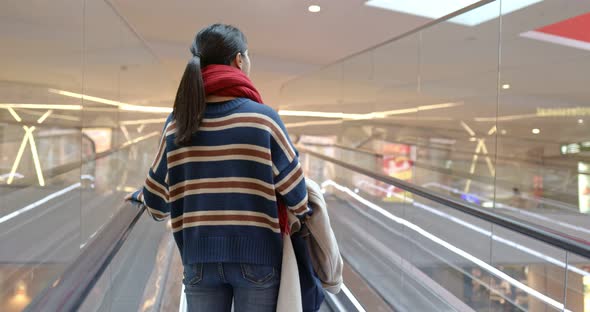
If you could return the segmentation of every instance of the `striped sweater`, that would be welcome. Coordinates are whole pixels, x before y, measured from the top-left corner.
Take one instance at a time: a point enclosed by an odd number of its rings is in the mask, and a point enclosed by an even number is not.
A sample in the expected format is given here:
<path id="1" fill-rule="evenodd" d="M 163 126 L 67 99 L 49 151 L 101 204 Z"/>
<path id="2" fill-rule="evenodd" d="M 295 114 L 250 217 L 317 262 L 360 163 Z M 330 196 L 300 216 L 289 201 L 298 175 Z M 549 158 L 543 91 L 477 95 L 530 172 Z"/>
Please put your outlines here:
<path id="1" fill-rule="evenodd" d="M 173 234 L 185 264 L 216 262 L 281 265 L 282 243 L 278 218 L 277 199 L 282 200 L 288 208 L 301 217 L 311 213 L 307 205 L 307 193 L 302 170 L 296 152 L 278 115 L 272 108 L 243 98 L 239 98 L 228 102 L 208 104 L 200 128 L 193 136 L 191 146 L 180 147 L 174 143 L 176 127 L 172 114 L 167 119 L 155 159 L 148 173 L 143 189 L 134 194 L 135 199 L 143 202 L 151 216 L 158 221 L 171 217 Z"/>

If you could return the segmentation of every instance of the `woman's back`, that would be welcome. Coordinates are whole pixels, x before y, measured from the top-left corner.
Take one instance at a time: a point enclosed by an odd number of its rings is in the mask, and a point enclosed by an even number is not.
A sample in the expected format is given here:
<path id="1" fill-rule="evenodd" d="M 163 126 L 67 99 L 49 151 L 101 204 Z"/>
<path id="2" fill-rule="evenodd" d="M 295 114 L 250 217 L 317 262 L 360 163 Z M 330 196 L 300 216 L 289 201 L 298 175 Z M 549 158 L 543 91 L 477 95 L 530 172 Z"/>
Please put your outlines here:
<path id="1" fill-rule="evenodd" d="M 173 116 L 169 117 L 165 127 L 165 135 L 146 184 L 151 188 L 143 195 L 147 203 L 154 202 L 154 207 L 147 205 L 155 218 L 163 218 L 170 212 L 174 237 L 182 253 L 183 264 L 205 262 L 233 262 L 275 265 L 280 264 L 282 246 L 277 207 L 277 191 L 288 207 L 300 215 L 307 213 L 307 194 L 302 172 L 297 157 L 278 114 L 269 107 L 242 97 L 231 101 L 208 104 L 199 131 L 194 134 L 190 146 L 179 146 L 174 143 L 176 128 Z M 168 211 L 160 207 L 169 207 Z"/>
<path id="2" fill-rule="evenodd" d="M 283 204 L 301 218 L 308 213 L 306 185 L 296 152 L 277 113 L 263 103 L 260 95 L 248 77 L 250 66 L 245 35 L 231 25 L 216 24 L 205 28 L 198 33 L 190 48 L 192 56 L 187 65 L 177 92 L 173 112 L 167 119 L 155 158 L 142 189 L 131 196 L 135 199 L 142 201 L 155 220 L 164 220 L 170 216 L 174 237 L 182 256 L 188 307 L 188 311 L 230 311 L 233 303 L 236 311 L 275 311 L 278 293 L 278 273 L 281 265 L 282 243 L 279 206 Z M 212 103 L 214 98 L 232 99 L 225 102 Z"/>

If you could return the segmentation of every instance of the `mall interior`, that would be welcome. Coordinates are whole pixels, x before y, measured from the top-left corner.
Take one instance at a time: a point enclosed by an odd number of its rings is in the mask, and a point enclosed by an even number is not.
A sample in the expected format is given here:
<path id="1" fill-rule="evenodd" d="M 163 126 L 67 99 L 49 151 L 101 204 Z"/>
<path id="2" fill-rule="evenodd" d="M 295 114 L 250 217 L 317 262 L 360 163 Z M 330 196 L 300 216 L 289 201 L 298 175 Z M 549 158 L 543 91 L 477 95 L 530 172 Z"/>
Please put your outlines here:
<path id="1" fill-rule="evenodd" d="M 279 113 L 297 149 L 306 177 L 320 183 L 343 260 L 344 283 L 339 294 L 328 294 L 320 311 L 590 311 L 590 1 L 565 0 L 324 0 L 176 1 L 132 0 L 2 0 L 0 12 L 0 311 L 186 311 L 180 255 L 172 237 L 170 221 L 154 222 L 143 206 L 123 201 L 125 195 L 143 185 L 190 53 L 189 48 L 197 30 L 216 22 L 236 25 L 247 35 L 252 68 L 250 77 L 266 102 Z"/>

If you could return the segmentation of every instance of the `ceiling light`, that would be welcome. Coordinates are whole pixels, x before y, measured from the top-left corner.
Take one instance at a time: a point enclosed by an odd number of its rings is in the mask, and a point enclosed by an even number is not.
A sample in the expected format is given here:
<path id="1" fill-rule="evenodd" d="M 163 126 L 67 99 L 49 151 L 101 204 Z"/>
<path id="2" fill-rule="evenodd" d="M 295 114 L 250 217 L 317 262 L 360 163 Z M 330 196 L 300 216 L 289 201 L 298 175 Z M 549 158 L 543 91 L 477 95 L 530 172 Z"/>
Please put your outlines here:
<path id="1" fill-rule="evenodd" d="M 463 105 L 463 103 L 442 103 L 440 104 L 428 105 L 424 106 L 386 111 L 375 112 L 363 114 L 346 113 L 338 112 L 329 112 L 307 111 L 285 110 L 279 110 L 279 115 L 286 116 L 311 117 L 327 118 L 346 119 L 362 120 L 384 118 L 395 115 L 414 113 L 420 111 L 440 109 Z"/>
<path id="2" fill-rule="evenodd" d="M 476 138 L 475 137 L 471 137 L 469 140 L 469 141 L 474 142 L 476 141 Z"/>
<path id="3" fill-rule="evenodd" d="M 37 120 L 38 124 L 40 124 L 44 122 L 49 116 L 50 115 L 53 113 L 53 110 L 49 110 L 44 114 Z"/>
<path id="4" fill-rule="evenodd" d="M 47 104 L 32 104 L 12 103 L 0 103 L 0 108 L 7 108 L 10 112 L 10 108 L 25 109 L 44 109 L 65 110 L 81 110 L 83 106 L 79 105 L 69 105 Z"/>
<path id="5" fill-rule="evenodd" d="M 17 122 L 21 122 L 22 120 L 22 119 L 16 112 L 12 107 L 6 107 L 9 112 Z"/>
<path id="6" fill-rule="evenodd" d="M 75 98 L 104 104 L 114 106 L 119 106 L 124 104 L 126 104 L 121 102 L 87 95 L 78 93 L 61 90 L 51 89 L 47 90 L 51 93 L 57 94 L 61 95 Z"/>
<path id="7" fill-rule="evenodd" d="M 68 91 L 52 89 L 47 90 L 52 93 L 84 100 L 100 103 L 108 105 L 115 106 L 122 110 L 139 112 L 152 113 L 168 113 L 172 112 L 172 108 L 166 107 L 161 107 L 145 106 L 135 105 L 103 98 Z"/>
<path id="8" fill-rule="evenodd" d="M 504 84 L 502 85 L 502 89 L 506 90 L 511 88 L 510 84 Z"/>
<path id="9" fill-rule="evenodd" d="M 488 135 L 492 135 L 497 132 L 497 127 L 495 125 L 488 131 Z"/>
<path id="10" fill-rule="evenodd" d="M 578 119 L 578 124 L 583 124 L 584 122 L 584 120 L 582 119 Z"/>
<path id="11" fill-rule="evenodd" d="M 468 132 L 470 136 L 475 136 L 475 132 L 463 121 L 460 121 L 460 125 Z"/>
<path id="12" fill-rule="evenodd" d="M 320 12 L 321 8 L 319 5 L 310 5 L 308 8 L 309 12 L 316 13 Z"/>
<path id="13" fill-rule="evenodd" d="M 540 133 L 540 129 L 536 128 L 534 128 L 533 130 L 532 128 L 532 133 L 535 134 L 539 134 Z"/>
<path id="14" fill-rule="evenodd" d="M 168 119 L 166 118 L 160 118 L 158 119 L 149 119 L 133 120 L 129 120 L 121 121 L 120 124 L 123 125 L 137 125 L 148 124 L 152 124 L 157 123 L 155 124 L 163 123 Z"/>
<path id="15" fill-rule="evenodd" d="M 414 0 L 410 1 L 388 0 L 368 0 L 365 5 L 393 11 L 435 19 L 439 18 L 480 1 L 476 0 L 461 0 L 451 1 L 429 0 Z M 450 22 L 467 26 L 475 26 L 490 20 L 498 18 L 499 14 L 499 5 L 495 5 L 487 4 L 448 20 Z M 543 0 L 521 0 L 519 1 L 504 1 L 502 4 L 502 15 L 507 14 L 542 1 Z"/>
<path id="16" fill-rule="evenodd" d="M 502 131 L 501 129 L 501 133 L 502 135 L 506 135 L 507 133 L 507 131 L 503 129 Z"/>
<path id="17" fill-rule="evenodd" d="M 338 124 L 342 123 L 342 120 L 329 120 L 327 121 L 312 121 L 304 122 L 286 123 L 285 126 L 287 128 L 292 128 L 309 126 L 318 125 L 331 125 Z"/>
<path id="18" fill-rule="evenodd" d="M 328 112 L 306 111 L 282 110 L 278 113 L 283 116 L 311 117 L 327 118 L 348 119 L 357 119 L 361 118 L 366 114 L 353 114 L 338 112 Z"/>

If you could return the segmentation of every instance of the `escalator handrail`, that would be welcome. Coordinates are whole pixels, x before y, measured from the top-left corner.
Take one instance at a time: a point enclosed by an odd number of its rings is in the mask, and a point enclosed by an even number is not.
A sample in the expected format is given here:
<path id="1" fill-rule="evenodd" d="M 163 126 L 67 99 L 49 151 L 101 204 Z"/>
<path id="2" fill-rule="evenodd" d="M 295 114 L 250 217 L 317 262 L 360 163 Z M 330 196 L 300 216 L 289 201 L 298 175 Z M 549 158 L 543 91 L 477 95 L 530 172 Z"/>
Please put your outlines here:
<path id="1" fill-rule="evenodd" d="M 491 223 L 519 233 L 531 238 L 541 241 L 562 250 L 590 259 L 590 242 L 552 229 L 507 216 L 495 213 L 481 208 L 431 191 L 426 188 L 405 181 L 381 174 L 359 166 L 345 162 L 340 160 L 309 149 L 302 146 L 298 146 L 298 150 L 302 153 L 308 154 L 312 156 L 332 163 L 358 173 L 399 188 L 416 195 L 430 200 L 445 206 L 462 212 Z"/>
<path id="2" fill-rule="evenodd" d="M 25 311 L 29 312 L 62 311 L 77 311 L 83 303 L 95 285 L 100 279 L 127 238 L 142 214 L 145 210 L 145 206 L 134 203 L 126 203 L 113 218 L 86 247 L 73 263 L 45 289 L 26 307 Z"/>

